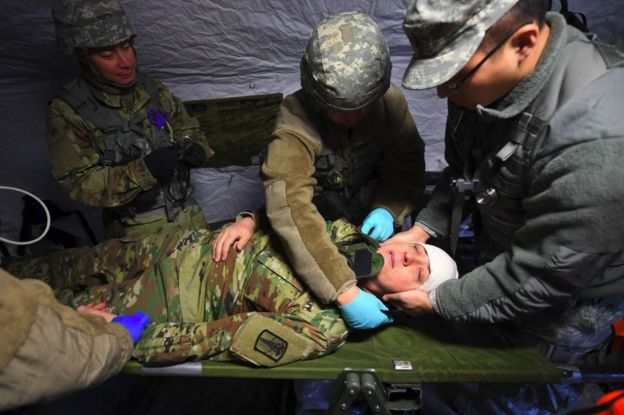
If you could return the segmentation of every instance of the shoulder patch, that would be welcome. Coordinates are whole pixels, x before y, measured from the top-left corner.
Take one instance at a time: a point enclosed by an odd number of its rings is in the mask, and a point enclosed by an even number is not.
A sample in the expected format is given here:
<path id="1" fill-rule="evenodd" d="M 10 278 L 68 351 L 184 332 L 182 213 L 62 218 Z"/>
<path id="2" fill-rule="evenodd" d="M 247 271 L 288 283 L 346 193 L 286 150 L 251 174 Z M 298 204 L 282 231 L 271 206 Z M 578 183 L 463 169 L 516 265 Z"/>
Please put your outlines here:
<path id="1" fill-rule="evenodd" d="M 256 351 L 264 355 L 275 362 L 278 362 L 284 355 L 288 347 L 288 342 L 275 334 L 267 330 L 263 330 L 258 336 L 255 343 L 254 348 Z"/>

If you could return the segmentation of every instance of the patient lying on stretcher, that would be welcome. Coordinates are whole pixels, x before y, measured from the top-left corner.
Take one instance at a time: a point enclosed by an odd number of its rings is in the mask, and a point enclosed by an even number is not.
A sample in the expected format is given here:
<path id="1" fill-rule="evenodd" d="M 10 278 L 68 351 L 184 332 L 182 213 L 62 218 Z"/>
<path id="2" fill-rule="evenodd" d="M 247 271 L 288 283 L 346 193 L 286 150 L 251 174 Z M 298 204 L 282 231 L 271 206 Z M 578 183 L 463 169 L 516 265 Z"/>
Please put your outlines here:
<path id="1" fill-rule="evenodd" d="M 168 364 L 201 359 L 220 361 L 240 359 L 255 365 L 270 367 L 326 355 L 341 346 L 347 338 L 348 330 L 335 307 L 319 303 L 297 279 L 287 261 L 277 237 L 267 231 L 256 231 L 247 245 L 238 253 L 231 251 L 224 261 L 213 262 L 212 251 L 219 234 L 202 229 L 148 237 L 143 246 L 158 246 L 158 254 L 153 263 L 146 267 L 144 255 L 133 261 L 132 252 L 124 252 L 124 275 L 119 274 L 115 259 L 120 257 L 119 253 L 96 246 L 101 276 L 111 283 L 93 285 L 93 274 L 65 282 L 57 280 L 56 297 L 74 307 L 105 302 L 111 314 L 129 314 L 141 309 L 153 319 L 134 348 L 133 356 L 140 361 L 150 364 Z M 327 224 L 328 231 L 340 251 L 359 276 L 358 285 L 381 298 L 383 294 L 414 289 L 430 290 L 446 279 L 458 277 L 451 258 L 436 247 L 417 244 L 399 243 L 379 247 L 358 232 L 353 225 L 341 220 Z M 12 273 L 27 276 L 26 267 L 9 269 Z M 64 262 L 71 263 L 66 254 L 56 254 L 65 255 Z"/>

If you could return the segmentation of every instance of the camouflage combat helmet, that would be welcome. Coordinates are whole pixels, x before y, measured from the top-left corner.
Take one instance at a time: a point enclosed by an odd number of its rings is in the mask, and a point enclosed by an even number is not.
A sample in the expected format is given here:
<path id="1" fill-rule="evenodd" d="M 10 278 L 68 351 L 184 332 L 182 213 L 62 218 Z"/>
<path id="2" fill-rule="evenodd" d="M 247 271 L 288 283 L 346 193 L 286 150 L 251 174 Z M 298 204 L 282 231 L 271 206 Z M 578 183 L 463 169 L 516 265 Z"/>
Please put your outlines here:
<path id="1" fill-rule="evenodd" d="M 301 61 L 301 83 L 304 90 L 323 108 L 340 111 L 353 111 L 361 109 L 382 96 L 390 85 L 391 65 L 389 50 L 380 30 L 373 20 L 365 14 L 350 12 L 335 15 L 321 22 L 312 33 Z"/>
<path id="2" fill-rule="evenodd" d="M 52 7 L 52 13 L 55 24 L 55 29 L 58 43 L 66 54 L 72 54 L 77 49 L 85 49 L 110 46 L 131 38 L 135 34 L 129 21 L 123 9 L 117 0 L 56 0 Z"/>
<path id="3" fill-rule="evenodd" d="M 412 89 L 424 89 L 437 86 L 449 80 L 464 67 L 477 50 L 483 39 L 487 30 L 518 2 L 518 0 L 466 0 L 459 2 L 455 0 L 412 0 L 405 17 L 403 27 L 415 52 L 403 78 L 403 86 Z"/>

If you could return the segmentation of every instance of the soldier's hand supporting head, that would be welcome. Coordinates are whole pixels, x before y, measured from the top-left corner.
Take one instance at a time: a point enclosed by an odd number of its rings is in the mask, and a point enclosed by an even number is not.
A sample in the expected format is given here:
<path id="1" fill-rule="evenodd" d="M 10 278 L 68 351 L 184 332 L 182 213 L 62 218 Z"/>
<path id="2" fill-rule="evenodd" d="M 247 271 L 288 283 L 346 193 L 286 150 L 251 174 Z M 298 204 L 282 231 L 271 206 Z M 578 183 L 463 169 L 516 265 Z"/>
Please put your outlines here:
<path id="1" fill-rule="evenodd" d="M 395 308 L 408 314 L 432 313 L 434 310 L 431 302 L 428 293 L 420 290 L 409 290 L 409 291 L 387 294 L 383 296 L 383 300 L 389 303 Z"/>

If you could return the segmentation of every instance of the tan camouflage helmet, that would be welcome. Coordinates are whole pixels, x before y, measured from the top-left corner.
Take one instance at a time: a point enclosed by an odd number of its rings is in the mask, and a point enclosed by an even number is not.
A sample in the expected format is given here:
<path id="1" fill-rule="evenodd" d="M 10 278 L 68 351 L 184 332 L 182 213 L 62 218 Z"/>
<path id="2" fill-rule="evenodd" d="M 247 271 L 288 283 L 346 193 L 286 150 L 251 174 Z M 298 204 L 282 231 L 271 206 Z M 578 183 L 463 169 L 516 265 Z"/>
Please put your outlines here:
<path id="1" fill-rule="evenodd" d="M 390 84 L 391 64 L 388 47 L 378 26 L 369 16 L 361 13 L 348 12 L 335 15 L 321 22 L 312 33 L 301 61 L 301 83 L 304 90 L 323 108 L 338 111 L 355 111 L 365 107 L 375 100 L 383 96 Z"/>
<path id="2" fill-rule="evenodd" d="M 403 77 L 403 86 L 412 89 L 424 89 L 438 86 L 449 80 L 464 67 L 477 50 L 483 39 L 486 31 L 518 2 L 517 0 L 413 0 L 407 11 L 403 26 L 414 51 L 412 59 Z"/>
<path id="3" fill-rule="evenodd" d="M 52 13 L 55 24 L 56 37 L 59 44 L 66 54 L 72 54 L 77 49 L 85 49 L 111 46 L 128 39 L 136 35 L 123 9 L 117 0 L 56 0 L 52 7 Z"/>

